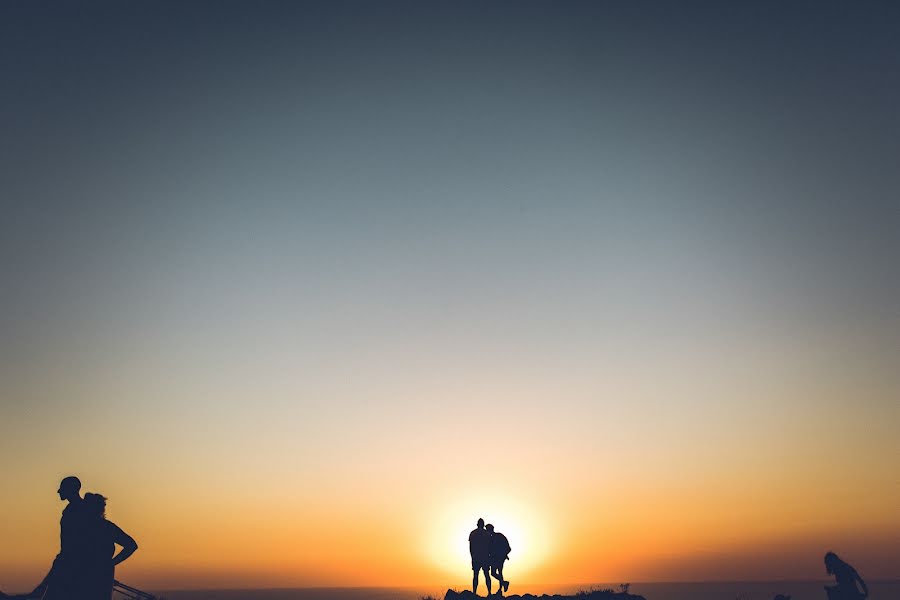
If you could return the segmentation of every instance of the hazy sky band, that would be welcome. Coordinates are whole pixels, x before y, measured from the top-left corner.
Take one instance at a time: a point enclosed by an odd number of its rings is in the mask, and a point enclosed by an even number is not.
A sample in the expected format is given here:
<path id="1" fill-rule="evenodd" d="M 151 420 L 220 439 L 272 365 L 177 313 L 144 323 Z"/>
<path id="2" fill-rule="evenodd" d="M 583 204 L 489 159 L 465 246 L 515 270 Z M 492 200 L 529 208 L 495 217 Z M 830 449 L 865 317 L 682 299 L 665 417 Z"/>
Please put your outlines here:
<path id="1" fill-rule="evenodd" d="M 192 3 L 72 5 L 11 1 L 0 8 L 2 238 L 0 247 L 0 367 L 8 483 L 20 493 L 0 502 L 25 514 L 9 535 L 23 546 L 4 550 L 0 583 L 37 578 L 56 549 L 56 478 L 74 471 L 111 498 L 111 513 L 142 545 L 128 571 L 138 582 L 213 581 L 227 569 L 237 583 L 398 583 L 411 568 L 426 582 L 458 571 L 434 540 L 440 519 L 476 499 L 500 511 L 511 504 L 547 540 L 528 575 L 546 581 L 678 578 L 819 576 L 822 544 L 852 548 L 873 574 L 895 577 L 898 548 L 897 411 L 900 284 L 898 9 L 890 3 L 848 4 L 478 3 Z M 338 540 L 354 531 L 384 551 L 358 572 L 341 563 Z M 750 565 L 742 560 L 777 540 L 796 540 L 797 550 Z M 213 561 L 208 552 L 237 537 L 248 541 Z M 396 539 L 422 539 L 414 552 Z"/>

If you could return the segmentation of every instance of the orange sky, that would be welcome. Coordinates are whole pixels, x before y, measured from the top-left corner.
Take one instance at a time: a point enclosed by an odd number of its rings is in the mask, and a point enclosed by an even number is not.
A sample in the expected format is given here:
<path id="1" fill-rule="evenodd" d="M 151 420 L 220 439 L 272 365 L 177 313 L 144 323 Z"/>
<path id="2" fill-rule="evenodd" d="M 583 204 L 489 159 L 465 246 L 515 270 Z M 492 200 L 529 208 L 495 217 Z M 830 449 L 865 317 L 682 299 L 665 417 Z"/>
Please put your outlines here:
<path id="1" fill-rule="evenodd" d="M 466 537 L 480 515 L 508 535 L 514 550 L 507 570 L 519 581 L 546 582 L 812 578 L 821 577 L 821 556 L 829 547 L 843 553 L 870 577 L 896 577 L 900 491 L 892 477 L 897 458 L 896 406 L 886 400 L 891 388 L 866 388 L 867 415 L 850 421 L 841 417 L 853 408 L 843 390 L 861 379 L 894 381 L 873 356 L 857 356 L 809 345 L 791 373 L 762 354 L 744 348 L 742 361 L 720 360 L 717 373 L 701 379 L 693 363 L 704 358 L 672 354 L 664 363 L 644 365 L 644 378 L 631 373 L 630 357 L 597 356 L 597 370 L 566 365 L 572 376 L 563 378 L 554 367 L 523 369 L 519 378 L 492 369 L 478 358 L 458 356 L 454 369 L 478 376 L 444 377 L 441 366 L 413 369 L 401 378 L 374 378 L 382 362 L 359 374 L 365 382 L 344 384 L 327 403 L 296 404 L 306 380 L 282 381 L 263 397 L 211 381 L 203 402 L 185 402 L 195 389 L 181 391 L 170 381 L 142 382 L 131 390 L 125 373 L 79 385 L 85 365 L 60 366 L 40 392 L 61 395 L 52 382 L 66 380 L 70 401 L 44 428 L 27 403 L 11 412 L 13 424 L 3 442 L 8 490 L 0 500 L 6 543 L 0 551 L 0 588 L 23 589 L 40 578 L 58 548 L 58 518 L 63 505 L 54 494 L 59 477 L 75 472 L 89 489 L 109 496 L 109 517 L 137 539 L 141 550 L 118 572 L 125 581 L 148 587 L 355 585 L 466 585 Z M 366 389 L 367 403 L 345 405 L 356 385 Z"/>

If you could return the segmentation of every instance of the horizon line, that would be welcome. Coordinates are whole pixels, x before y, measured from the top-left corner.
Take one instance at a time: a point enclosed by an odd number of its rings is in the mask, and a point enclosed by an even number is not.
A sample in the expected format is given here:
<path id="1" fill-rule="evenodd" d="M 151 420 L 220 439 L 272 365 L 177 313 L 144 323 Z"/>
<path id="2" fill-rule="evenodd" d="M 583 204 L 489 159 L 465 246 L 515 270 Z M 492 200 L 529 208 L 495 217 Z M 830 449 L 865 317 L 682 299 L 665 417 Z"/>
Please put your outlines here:
<path id="1" fill-rule="evenodd" d="M 655 585 L 714 584 L 730 583 L 735 584 L 774 583 L 815 584 L 832 581 L 827 576 L 820 579 L 793 579 L 789 578 L 759 579 L 718 579 L 696 580 L 638 581 L 615 583 L 609 581 L 605 582 L 549 583 L 528 582 L 517 584 L 517 586 L 540 586 L 544 587 L 561 586 L 577 586 L 620 585 L 627 582 L 630 586 L 650 584 Z M 214 587 L 192 588 L 166 588 L 152 589 L 157 592 L 192 592 L 215 591 L 278 591 L 301 590 L 335 590 L 339 589 L 350 590 L 375 589 L 420 589 L 427 584 L 420 585 L 365 585 L 343 586 L 314 585 L 306 586 L 246 587 Z M 890 578 L 879 578 L 867 580 L 871 584 L 900 584 L 900 576 Z"/>

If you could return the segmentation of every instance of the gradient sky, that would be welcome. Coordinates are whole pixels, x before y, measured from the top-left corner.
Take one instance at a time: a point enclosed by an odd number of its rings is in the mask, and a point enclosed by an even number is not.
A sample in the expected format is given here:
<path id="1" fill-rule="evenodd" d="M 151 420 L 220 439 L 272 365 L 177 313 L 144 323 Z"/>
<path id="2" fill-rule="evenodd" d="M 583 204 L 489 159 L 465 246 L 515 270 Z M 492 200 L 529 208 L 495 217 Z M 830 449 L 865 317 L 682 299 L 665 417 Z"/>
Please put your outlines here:
<path id="1" fill-rule="evenodd" d="M 824 578 L 821 556 L 833 548 L 869 578 L 900 577 L 900 5 L 890 2 L 656 3 L 132 2 L 65 4 L 12 0 L 0 4 L 0 418 L 4 492 L 0 497 L 0 589 L 11 591 L 37 584 L 58 549 L 58 479 L 71 473 L 110 498 L 109 516 L 139 541 L 140 551 L 117 572 L 128 583 L 150 587 L 467 584 L 466 536 L 480 515 L 509 535 L 513 551 L 506 575 L 519 582 Z"/>

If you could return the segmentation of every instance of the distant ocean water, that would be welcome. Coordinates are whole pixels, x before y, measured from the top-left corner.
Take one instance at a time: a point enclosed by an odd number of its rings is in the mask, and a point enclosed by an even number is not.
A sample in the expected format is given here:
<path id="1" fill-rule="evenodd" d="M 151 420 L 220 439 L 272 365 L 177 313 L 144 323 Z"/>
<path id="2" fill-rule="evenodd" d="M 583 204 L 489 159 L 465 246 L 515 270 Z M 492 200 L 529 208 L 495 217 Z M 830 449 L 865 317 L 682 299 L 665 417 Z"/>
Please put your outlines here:
<path id="1" fill-rule="evenodd" d="M 810 582 L 709 582 L 687 583 L 632 583 L 630 593 L 644 596 L 648 600 L 772 600 L 777 593 L 791 596 L 793 600 L 827 600 L 823 587 L 828 581 Z M 202 590 L 157 592 L 166 600 L 418 600 L 424 596 L 431 595 L 441 599 L 448 588 L 419 586 L 404 588 L 313 588 L 246 590 Z M 618 584 L 546 585 L 527 585 L 518 590 L 514 583 L 508 594 L 569 594 L 593 588 L 617 588 Z M 900 600 L 900 581 L 869 582 L 870 600 Z M 465 589 L 462 585 L 454 589 Z"/>

